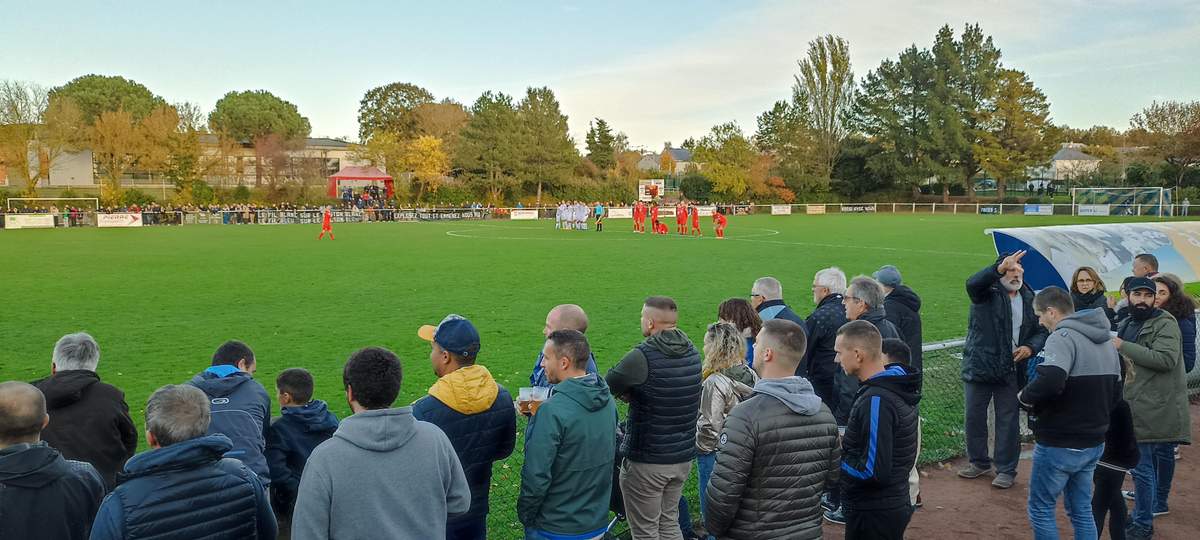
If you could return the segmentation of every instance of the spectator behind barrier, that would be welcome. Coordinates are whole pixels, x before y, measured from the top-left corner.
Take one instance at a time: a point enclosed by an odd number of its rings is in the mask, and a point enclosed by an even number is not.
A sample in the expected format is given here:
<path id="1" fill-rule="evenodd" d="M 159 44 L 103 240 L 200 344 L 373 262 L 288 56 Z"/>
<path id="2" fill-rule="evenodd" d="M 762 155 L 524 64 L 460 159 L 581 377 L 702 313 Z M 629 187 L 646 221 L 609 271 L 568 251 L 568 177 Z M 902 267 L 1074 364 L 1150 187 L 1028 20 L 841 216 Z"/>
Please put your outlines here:
<path id="1" fill-rule="evenodd" d="M 232 340 L 221 345 L 212 357 L 212 365 L 187 383 L 202 390 L 210 399 L 212 420 L 207 430 L 209 434 L 223 434 L 233 442 L 233 449 L 228 456 L 239 459 L 258 474 L 264 485 L 269 485 L 271 481 L 270 471 L 265 455 L 266 442 L 271 419 L 271 400 L 263 386 L 252 378 L 258 366 L 253 351 L 243 342 Z"/>
<path id="2" fill-rule="evenodd" d="M 312 399 L 314 387 L 312 375 L 303 368 L 290 368 L 281 372 L 276 379 L 277 400 L 281 409 L 281 415 L 271 422 L 266 448 L 266 456 L 271 474 L 272 505 L 280 519 L 280 528 L 290 532 L 290 519 L 304 468 L 309 456 L 316 446 L 332 437 L 338 425 L 338 419 L 328 408 L 324 401 Z"/>

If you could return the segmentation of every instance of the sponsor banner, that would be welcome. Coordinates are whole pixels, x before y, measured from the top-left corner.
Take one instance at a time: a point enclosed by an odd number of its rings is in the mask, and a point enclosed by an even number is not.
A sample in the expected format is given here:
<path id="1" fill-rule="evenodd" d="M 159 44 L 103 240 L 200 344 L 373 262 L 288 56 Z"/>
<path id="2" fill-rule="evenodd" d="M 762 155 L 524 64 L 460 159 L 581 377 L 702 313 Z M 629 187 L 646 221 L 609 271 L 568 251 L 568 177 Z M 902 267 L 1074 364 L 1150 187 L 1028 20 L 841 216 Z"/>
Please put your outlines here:
<path id="1" fill-rule="evenodd" d="M 52 228 L 55 226 L 54 221 L 54 216 L 49 214 L 7 214 L 5 217 L 5 228 L 12 229 L 35 228 Z"/>
<path id="2" fill-rule="evenodd" d="M 1110 291 L 1117 289 L 1125 277 L 1131 275 L 1134 256 L 1143 253 L 1152 254 L 1159 260 L 1159 271 L 1177 275 L 1186 283 L 1200 281 L 1200 222 L 1131 223 L 1007 228 L 989 230 L 999 254 L 1023 249 L 1029 252 L 1021 261 L 1024 270 L 1026 282 L 1036 290 L 1054 285 L 1066 289 L 1075 270 L 1083 265 L 1094 268 Z"/>
<path id="3" fill-rule="evenodd" d="M 805 209 L 806 213 L 810 215 L 822 214 L 826 214 L 826 207 L 822 203 L 817 205 L 806 205 Z"/>
<path id="4" fill-rule="evenodd" d="M 446 221 L 469 220 L 485 220 L 489 215 L 491 211 L 479 209 L 426 209 L 428 210 L 408 211 L 395 211 L 395 221 Z"/>
<path id="5" fill-rule="evenodd" d="M 792 209 L 791 205 L 771 205 L 771 215 L 792 215 Z"/>
<path id="6" fill-rule="evenodd" d="M 703 217 L 710 217 L 715 213 L 716 207 L 712 205 L 707 206 L 697 206 L 698 216 Z"/>
<path id="7" fill-rule="evenodd" d="M 628 207 L 621 207 L 619 208 L 609 208 L 606 213 L 606 218 L 613 219 L 632 219 L 633 215 L 633 209 Z"/>
<path id="8" fill-rule="evenodd" d="M 676 212 L 675 207 L 671 206 L 659 206 L 659 215 L 660 221 L 665 217 L 676 217 Z"/>
<path id="9" fill-rule="evenodd" d="M 1049 204 L 1026 204 L 1024 207 L 1024 215 L 1035 215 L 1048 216 L 1053 215 L 1053 205 Z"/>
<path id="10" fill-rule="evenodd" d="M 998 205 L 980 205 L 978 214 L 995 215 L 999 215 L 1001 212 L 1001 207 Z"/>
<path id="11" fill-rule="evenodd" d="M 852 205 L 840 205 L 840 211 L 843 213 L 872 213 L 876 212 L 876 205 L 872 204 Z"/>
<path id="12" fill-rule="evenodd" d="M 733 215 L 750 215 L 753 211 L 753 207 L 749 205 L 735 205 L 730 208 L 731 211 L 729 213 Z"/>
<path id="13" fill-rule="evenodd" d="M 513 209 L 510 213 L 510 220 L 538 220 L 538 210 L 534 209 Z"/>
<path id="14" fill-rule="evenodd" d="M 140 227 L 143 225 L 141 213 L 101 213 L 97 215 L 97 226 L 103 228 L 130 227 Z"/>
<path id="15" fill-rule="evenodd" d="M 1081 216 L 1106 216 L 1110 215 L 1110 205 L 1104 204 L 1082 204 L 1078 206 L 1077 214 Z"/>

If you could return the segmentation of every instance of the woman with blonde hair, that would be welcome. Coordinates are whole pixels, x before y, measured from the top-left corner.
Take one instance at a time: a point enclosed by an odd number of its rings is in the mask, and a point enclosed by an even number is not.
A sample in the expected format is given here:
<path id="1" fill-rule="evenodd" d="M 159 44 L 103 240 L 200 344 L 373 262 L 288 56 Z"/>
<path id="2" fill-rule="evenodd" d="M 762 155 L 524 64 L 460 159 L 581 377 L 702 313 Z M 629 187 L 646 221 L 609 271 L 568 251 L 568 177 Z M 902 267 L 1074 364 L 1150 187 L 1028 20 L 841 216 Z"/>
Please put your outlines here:
<path id="1" fill-rule="evenodd" d="M 758 377 L 745 361 L 746 342 L 741 329 L 728 322 L 717 322 L 709 325 L 703 340 L 702 393 L 696 440 L 700 509 L 703 516 L 705 511 L 705 495 L 716 460 L 717 443 L 727 417 L 734 406 L 750 396 Z M 685 508 L 681 498 L 681 511 Z"/>

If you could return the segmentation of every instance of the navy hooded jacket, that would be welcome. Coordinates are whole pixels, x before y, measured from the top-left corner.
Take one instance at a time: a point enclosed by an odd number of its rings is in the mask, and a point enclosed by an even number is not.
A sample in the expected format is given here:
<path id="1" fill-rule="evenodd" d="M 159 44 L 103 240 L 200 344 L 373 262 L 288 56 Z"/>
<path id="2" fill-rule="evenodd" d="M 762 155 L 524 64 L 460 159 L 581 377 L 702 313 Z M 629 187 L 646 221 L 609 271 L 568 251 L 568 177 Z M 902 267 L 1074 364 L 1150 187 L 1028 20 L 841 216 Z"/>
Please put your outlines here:
<path id="1" fill-rule="evenodd" d="M 207 435 L 223 434 L 232 441 L 233 447 L 225 457 L 237 458 L 258 475 L 263 484 L 269 484 L 271 480 L 270 470 L 265 456 L 266 441 L 270 427 L 271 409 L 270 397 L 264 387 L 252 378 L 250 374 L 237 370 L 222 376 L 230 366 L 213 366 L 193 378 L 189 383 L 203 391 L 209 397 L 211 405 L 211 423 Z"/>
<path id="2" fill-rule="evenodd" d="M 0 449 L 0 539 L 82 540 L 87 538 L 95 516 L 105 492 L 101 477 L 93 466 L 84 462 L 64 459 L 58 451 L 43 442 L 32 444 L 19 444 Z"/>
<path id="3" fill-rule="evenodd" d="M 277 524 L 265 491 L 257 476 L 238 460 L 222 458 L 234 446 L 224 435 L 210 435 L 184 441 L 136 455 L 127 462 L 123 473 L 118 475 L 118 487 L 104 499 L 92 529 L 91 540 L 155 538 L 257 539 L 274 539 L 277 533 Z"/>
<path id="4" fill-rule="evenodd" d="M 282 408 L 282 416 L 272 421 L 267 441 L 266 454 L 271 474 L 271 489 L 273 493 L 273 505 L 282 515 L 290 515 L 299 486 L 304 467 L 313 449 L 318 445 L 331 437 L 338 427 L 338 419 L 328 408 L 324 401 L 314 400 L 303 406 Z"/>

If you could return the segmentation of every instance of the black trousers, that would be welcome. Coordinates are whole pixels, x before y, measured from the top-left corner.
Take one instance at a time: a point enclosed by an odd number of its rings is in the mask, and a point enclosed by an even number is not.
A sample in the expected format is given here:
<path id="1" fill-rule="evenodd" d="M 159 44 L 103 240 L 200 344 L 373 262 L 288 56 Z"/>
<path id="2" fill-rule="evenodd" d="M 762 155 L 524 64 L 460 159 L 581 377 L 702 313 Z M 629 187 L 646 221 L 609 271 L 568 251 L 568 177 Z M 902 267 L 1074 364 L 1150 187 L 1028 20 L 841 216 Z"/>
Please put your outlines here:
<path id="1" fill-rule="evenodd" d="M 1106 467 L 1099 464 L 1095 469 L 1093 477 L 1094 481 L 1092 508 L 1098 536 L 1103 532 L 1105 524 L 1105 516 L 1108 515 L 1110 536 L 1111 540 L 1125 540 L 1125 530 L 1128 520 L 1126 504 L 1122 496 L 1121 491 L 1126 473 Z"/>
<path id="2" fill-rule="evenodd" d="M 886 510 L 866 510 L 860 511 L 852 509 L 846 513 L 845 540 L 902 540 L 913 511 L 911 506 L 907 506 Z"/>

